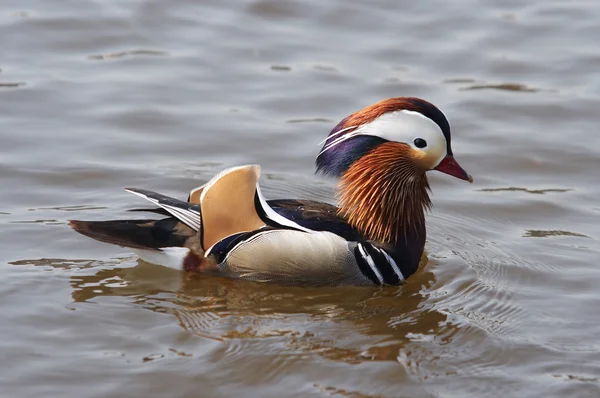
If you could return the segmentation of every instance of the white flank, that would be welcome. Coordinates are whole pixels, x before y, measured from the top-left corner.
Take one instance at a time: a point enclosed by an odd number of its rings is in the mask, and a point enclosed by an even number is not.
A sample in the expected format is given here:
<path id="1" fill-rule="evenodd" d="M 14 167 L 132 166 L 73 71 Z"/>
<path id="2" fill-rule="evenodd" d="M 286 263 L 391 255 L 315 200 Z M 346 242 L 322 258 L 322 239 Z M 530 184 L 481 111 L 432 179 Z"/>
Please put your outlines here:
<path id="1" fill-rule="evenodd" d="M 161 251 L 152 250 L 130 249 L 144 261 L 150 263 L 163 266 L 181 271 L 183 268 L 183 261 L 189 252 L 189 249 L 182 247 L 167 247 L 159 249 Z"/>
<path id="2" fill-rule="evenodd" d="M 257 233 L 248 239 L 237 243 L 233 248 L 229 250 L 229 254 L 230 253 L 234 251 L 240 246 L 254 240 L 260 236 L 268 232 L 272 231 L 273 230 L 268 230 L 266 231 Z M 205 257 L 209 257 L 211 254 L 213 249 L 220 241 L 219 241 L 205 251 Z M 230 236 L 223 238 L 221 241 L 228 238 Z"/>
<path id="3" fill-rule="evenodd" d="M 311 285 L 318 284 L 322 285 L 353 284 L 366 284 L 370 283 L 366 277 L 359 272 L 354 255 L 349 249 L 348 242 L 339 236 L 329 232 L 318 232 L 308 233 L 292 230 L 268 230 L 259 233 L 247 240 L 236 245 L 226 256 L 221 265 L 225 270 L 236 273 L 243 279 L 259 281 L 268 281 L 288 284 Z"/>

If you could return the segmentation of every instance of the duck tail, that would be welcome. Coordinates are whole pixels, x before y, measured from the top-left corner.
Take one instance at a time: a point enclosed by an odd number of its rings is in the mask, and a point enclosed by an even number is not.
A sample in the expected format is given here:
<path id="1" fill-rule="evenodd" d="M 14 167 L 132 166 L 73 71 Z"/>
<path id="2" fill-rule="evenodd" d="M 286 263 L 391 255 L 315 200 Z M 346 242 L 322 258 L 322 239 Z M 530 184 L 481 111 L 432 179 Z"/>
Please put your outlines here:
<path id="1" fill-rule="evenodd" d="M 68 223 L 74 230 L 84 235 L 99 241 L 117 245 L 134 249 L 157 250 L 167 247 L 183 247 L 190 243 L 189 239 L 197 239 L 197 233 L 192 229 L 179 221 L 173 217 L 162 219 L 117 220 L 105 221 L 88 221 L 70 220 Z"/>

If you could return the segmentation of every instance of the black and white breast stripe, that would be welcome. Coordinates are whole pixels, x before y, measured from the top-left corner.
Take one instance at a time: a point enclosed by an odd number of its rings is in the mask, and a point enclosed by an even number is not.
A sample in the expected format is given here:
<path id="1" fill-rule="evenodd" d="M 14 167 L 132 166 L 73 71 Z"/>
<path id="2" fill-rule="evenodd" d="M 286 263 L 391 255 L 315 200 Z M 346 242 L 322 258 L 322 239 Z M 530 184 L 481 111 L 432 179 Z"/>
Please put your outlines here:
<path id="1" fill-rule="evenodd" d="M 361 273 L 375 284 L 380 285 L 398 285 L 405 279 L 394 259 L 384 250 L 374 246 L 370 243 L 358 243 L 354 250 L 354 254 Z"/>
<path id="2" fill-rule="evenodd" d="M 273 231 L 273 228 L 266 227 L 256 230 L 234 234 L 223 239 L 214 244 L 214 245 L 206 250 L 205 255 L 207 257 L 211 255 L 214 255 L 218 265 L 222 263 L 226 260 L 228 254 L 242 244 L 248 243 L 259 236 L 269 231 Z"/>

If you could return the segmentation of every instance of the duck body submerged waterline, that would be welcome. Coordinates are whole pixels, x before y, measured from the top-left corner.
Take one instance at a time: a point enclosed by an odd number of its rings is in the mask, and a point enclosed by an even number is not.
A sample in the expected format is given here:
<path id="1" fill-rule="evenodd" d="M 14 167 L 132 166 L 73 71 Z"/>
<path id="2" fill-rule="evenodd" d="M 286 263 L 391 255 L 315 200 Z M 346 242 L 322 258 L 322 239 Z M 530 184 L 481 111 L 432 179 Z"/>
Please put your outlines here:
<path id="1" fill-rule="evenodd" d="M 169 217 L 161 219 L 94 221 L 69 221 L 76 231 L 97 240 L 130 248 L 145 261 L 188 272 L 214 274 L 255 281 L 308 286 L 331 285 L 398 285 L 417 270 L 426 240 L 425 212 L 431 205 L 426 171 L 437 170 L 472 183 L 472 178 L 455 162 L 450 143 L 451 137 L 449 123 L 442 112 L 427 101 L 409 96 L 381 101 L 346 117 L 329 133 L 316 160 L 317 172 L 339 179 L 338 190 L 339 206 L 308 200 L 285 199 L 266 201 L 258 184 L 261 169 L 256 164 L 225 169 L 204 185 L 191 191 L 185 201 L 140 189 L 127 190 L 154 203 L 158 208 L 133 210 L 155 212 Z"/>

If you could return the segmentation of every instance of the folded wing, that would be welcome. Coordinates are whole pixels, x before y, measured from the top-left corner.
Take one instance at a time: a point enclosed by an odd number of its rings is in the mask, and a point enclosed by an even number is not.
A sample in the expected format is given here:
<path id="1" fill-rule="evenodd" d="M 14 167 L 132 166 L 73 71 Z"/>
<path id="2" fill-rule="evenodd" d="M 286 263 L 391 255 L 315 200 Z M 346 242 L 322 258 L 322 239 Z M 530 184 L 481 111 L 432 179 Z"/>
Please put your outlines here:
<path id="1" fill-rule="evenodd" d="M 202 190 L 199 200 L 202 214 L 203 228 L 202 244 L 205 249 L 209 248 L 226 237 L 240 232 L 257 230 L 265 226 L 265 222 L 260 217 L 255 206 L 255 198 L 258 180 L 260 176 L 260 167 L 256 165 L 248 165 L 228 169 L 214 177 Z"/>

